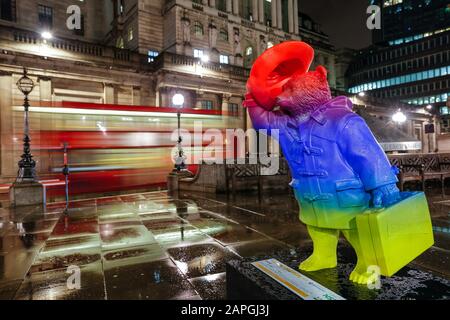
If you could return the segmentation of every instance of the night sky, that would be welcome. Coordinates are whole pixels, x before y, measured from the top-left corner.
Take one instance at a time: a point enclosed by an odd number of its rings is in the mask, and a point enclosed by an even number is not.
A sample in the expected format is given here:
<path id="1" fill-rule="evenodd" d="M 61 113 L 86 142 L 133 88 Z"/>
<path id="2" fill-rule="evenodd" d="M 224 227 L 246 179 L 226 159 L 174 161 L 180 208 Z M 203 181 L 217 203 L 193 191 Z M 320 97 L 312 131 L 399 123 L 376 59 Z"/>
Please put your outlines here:
<path id="1" fill-rule="evenodd" d="M 338 48 L 345 47 L 359 49 L 371 45 L 371 32 L 367 29 L 366 24 L 368 16 L 366 13 L 369 1 L 365 0 L 299 0 L 299 10 L 311 16 L 311 18 L 322 26 L 322 31 L 330 36 L 331 42 Z"/>

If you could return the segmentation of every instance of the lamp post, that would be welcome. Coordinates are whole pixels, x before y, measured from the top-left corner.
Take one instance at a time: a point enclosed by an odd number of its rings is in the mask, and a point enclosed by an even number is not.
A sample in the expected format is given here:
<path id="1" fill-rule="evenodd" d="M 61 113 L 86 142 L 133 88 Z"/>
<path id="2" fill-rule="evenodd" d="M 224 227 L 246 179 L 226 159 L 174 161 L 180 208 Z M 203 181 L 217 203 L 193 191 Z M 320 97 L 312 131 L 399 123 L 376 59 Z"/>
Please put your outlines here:
<path id="1" fill-rule="evenodd" d="M 175 158 L 175 170 L 178 172 L 185 170 L 186 166 L 185 165 L 185 157 L 184 152 L 182 146 L 181 125 L 181 108 L 183 107 L 184 103 L 185 100 L 183 95 L 179 93 L 178 93 L 173 96 L 172 101 L 173 105 L 177 108 L 178 132 L 179 135 L 177 145 L 178 143 L 178 150 L 177 154 Z"/>
<path id="2" fill-rule="evenodd" d="M 19 162 L 18 161 L 19 170 L 16 182 L 21 183 L 25 183 L 36 182 L 36 176 L 35 169 L 36 163 L 33 159 L 31 152 L 30 144 L 31 140 L 29 136 L 29 111 L 30 103 L 29 105 L 28 95 L 33 91 L 34 87 L 34 82 L 27 75 L 27 71 L 24 67 L 23 76 L 18 80 L 17 85 L 19 89 L 24 95 L 24 126 L 23 153 Z"/>

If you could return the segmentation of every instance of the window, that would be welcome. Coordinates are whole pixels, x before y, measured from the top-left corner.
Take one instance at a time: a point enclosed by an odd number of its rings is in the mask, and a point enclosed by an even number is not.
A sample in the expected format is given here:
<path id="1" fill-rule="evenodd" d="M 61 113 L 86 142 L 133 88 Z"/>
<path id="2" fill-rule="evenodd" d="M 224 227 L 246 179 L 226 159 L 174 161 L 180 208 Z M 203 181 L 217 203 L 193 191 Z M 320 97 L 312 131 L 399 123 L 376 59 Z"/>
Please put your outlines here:
<path id="1" fill-rule="evenodd" d="M 220 63 L 223 64 L 229 64 L 229 56 L 227 55 L 220 55 Z"/>
<path id="2" fill-rule="evenodd" d="M 239 109 L 238 104 L 234 103 L 229 103 L 228 106 L 228 110 L 229 116 L 238 117 L 239 115 Z"/>
<path id="3" fill-rule="evenodd" d="M 268 49 L 273 47 L 274 46 L 273 42 L 269 41 L 267 44 L 267 47 Z"/>
<path id="4" fill-rule="evenodd" d="M 199 37 L 200 35 L 200 37 L 204 35 L 204 31 L 203 26 L 200 22 L 196 21 L 194 23 L 194 35 Z"/>
<path id="5" fill-rule="evenodd" d="M 229 41 L 229 37 L 228 32 L 226 29 L 220 29 L 220 31 L 219 36 L 220 40 L 227 42 Z"/>
<path id="6" fill-rule="evenodd" d="M 122 37 L 119 37 L 116 42 L 116 47 L 120 49 L 124 49 L 124 41 Z"/>
<path id="7" fill-rule="evenodd" d="M 156 58 L 157 57 L 159 56 L 159 52 L 158 51 L 150 50 L 148 52 L 148 63 L 154 62 Z"/>
<path id="8" fill-rule="evenodd" d="M 213 110 L 213 101 L 209 100 L 203 100 L 202 99 L 201 104 L 202 109 L 207 110 Z"/>
<path id="9" fill-rule="evenodd" d="M 217 3 L 217 8 L 218 10 L 226 12 L 226 0 L 218 0 Z"/>
<path id="10" fill-rule="evenodd" d="M 134 33 L 133 28 L 130 27 L 128 30 L 128 41 L 132 41 L 134 38 Z"/>
<path id="11" fill-rule="evenodd" d="M 14 0 L 0 0 L 0 19 L 10 21 L 15 21 L 16 19 L 16 1 Z"/>
<path id="12" fill-rule="evenodd" d="M 85 32 L 85 24 L 84 15 L 81 15 L 80 20 L 80 29 L 75 28 L 74 30 L 74 34 L 80 36 L 84 36 Z"/>
<path id="13" fill-rule="evenodd" d="M 246 50 L 246 56 L 249 56 L 253 54 L 253 48 L 251 47 L 247 47 Z"/>
<path id="14" fill-rule="evenodd" d="M 38 8 L 38 17 L 40 26 L 49 29 L 51 29 L 53 24 L 53 10 L 52 8 L 47 6 L 39 5 Z"/>
<path id="15" fill-rule="evenodd" d="M 120 16 L 121 15 L 123 15 L 125 7 L 124 0 L 120 0 L 119 9 Z"/>
<path id="16" fill-rule="evenodd" d="M 194 49 L 194 57 L 197 58 L 201 59 L 204 55 L 204 50 L 200 49 Z"/>

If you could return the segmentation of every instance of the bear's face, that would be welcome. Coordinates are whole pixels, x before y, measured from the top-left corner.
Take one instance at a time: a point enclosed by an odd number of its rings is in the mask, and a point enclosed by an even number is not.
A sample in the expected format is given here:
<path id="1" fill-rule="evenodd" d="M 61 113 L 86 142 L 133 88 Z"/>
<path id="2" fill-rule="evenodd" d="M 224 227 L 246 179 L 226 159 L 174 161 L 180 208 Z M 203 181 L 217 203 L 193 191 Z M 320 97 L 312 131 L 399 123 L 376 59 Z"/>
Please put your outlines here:
<path id="1" fill-rule="evenodd" d="M 327 72 L 325 68 L 320 65 L 315 71 L 311 71 L 304 74 L 295 75 L 284 85 L 282 94 L 277 99 L 277 103 L 283 111 L 293 116 L 304 116 L 309 114 L 324 104 L 331 100 L 331 92 L 327 80 Z"/>

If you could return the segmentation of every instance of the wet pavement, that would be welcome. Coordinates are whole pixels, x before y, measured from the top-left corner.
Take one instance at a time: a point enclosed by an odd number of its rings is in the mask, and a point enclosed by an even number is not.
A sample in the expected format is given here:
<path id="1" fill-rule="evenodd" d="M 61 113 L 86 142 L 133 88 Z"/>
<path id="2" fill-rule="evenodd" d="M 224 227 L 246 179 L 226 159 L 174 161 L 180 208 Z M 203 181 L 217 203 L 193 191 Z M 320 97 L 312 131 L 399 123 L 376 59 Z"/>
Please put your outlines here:
<path id="1" fill-rule="evenodd" d="M 232 198 L 225 195 L 183 194 L 176 200 L 163 191 L 72 201 L 68 217 L 63 214 L 64 203 L 49 204 L 46 209 L 36 207 L 15 209 L 0 208 L 0 299 L 226 299 L 226 262 L 237 259 L 265 256 L 269 253 L 296 249 L 311 252 L 311 244 L 305 228 L 298 220 L 298 208 L 292 194 L 265 194 L 259 199 L 257 195 L 245 194 Z M 429 196 L 436 239 L 435 245 L 408 267 L 450 279 L 450 233 L 449 226 L 450 198 Z M 67 285 L 71 280 L 75 265 L 81 272 L 80 289 L 69 289 Z"/>

